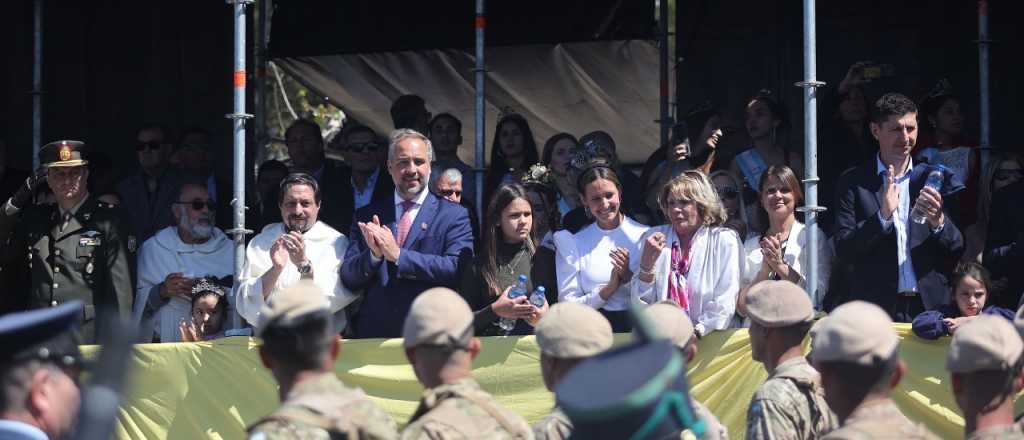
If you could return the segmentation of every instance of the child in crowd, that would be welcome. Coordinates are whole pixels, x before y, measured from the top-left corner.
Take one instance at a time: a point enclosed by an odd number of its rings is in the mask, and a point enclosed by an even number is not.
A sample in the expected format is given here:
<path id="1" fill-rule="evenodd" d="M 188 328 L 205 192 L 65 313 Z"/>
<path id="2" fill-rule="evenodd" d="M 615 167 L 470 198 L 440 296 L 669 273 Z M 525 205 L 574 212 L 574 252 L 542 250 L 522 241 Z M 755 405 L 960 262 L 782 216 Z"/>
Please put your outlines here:
<path id="1" fill-rule="evenodd" d="M 224 289 L 218 285 L 204 278 L 199 280 L 193 288 L 191 305 L 192 315 L 191 320 L 182 320 L 180 327 L 183 342 L 195 342 L 216 339 L 224 337 L 224 325 L 227 309 L 227 302 Z"/>
<path id="2" fill-rule="evenodd" d="M 1014 317 L 1014 311 L 992 305 L 986 307 L 990 291 L 990 279 L 988 271 L 982 265 L 972 262 L 965 262 L 958 265 L 954 271 L 952 279 L 953 292 L 950 303 L 933 310 L 926 311 L 920 314 L 913 320 L 912 327 L 913 332 L 918 336 L 925 339 L 937 339 L 942 336 L 951 335 L 958 329 L 981 314 L 991 314 L 1001 316 L 1011 321 Z"/>

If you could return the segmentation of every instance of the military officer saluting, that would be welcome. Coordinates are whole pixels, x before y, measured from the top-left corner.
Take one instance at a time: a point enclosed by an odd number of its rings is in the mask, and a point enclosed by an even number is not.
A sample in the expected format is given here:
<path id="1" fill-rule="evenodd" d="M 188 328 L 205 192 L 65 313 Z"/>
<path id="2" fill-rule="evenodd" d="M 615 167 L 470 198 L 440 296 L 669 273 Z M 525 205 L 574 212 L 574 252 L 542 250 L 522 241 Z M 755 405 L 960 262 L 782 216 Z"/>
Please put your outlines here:
<path id="1" fill-rule="evenodd" d="M 133 296 L 133 283 L 127 234 L 113 205 L 102 202 L 89 194 L 86 185 L 89 173 L 82 155 L 84 146 L 83 142 L 66 140 L 48 143 L 39 152 L 41 168 L 0 208 L 0 243 L 9 243 L 8 250 L 25 250 L 31 277 L 30 297 L 28 303 L 30 308 L 55 307 L 72 300 L 81 300 L 84 304 L 82 334 L 84 343 L 96 343 L 95 311 L 99 306 L 117 309 L 125 319 L 130 315 Z M 56 204 L 33 205 L 33 193 L 45 181 L 53 192 Z"/>

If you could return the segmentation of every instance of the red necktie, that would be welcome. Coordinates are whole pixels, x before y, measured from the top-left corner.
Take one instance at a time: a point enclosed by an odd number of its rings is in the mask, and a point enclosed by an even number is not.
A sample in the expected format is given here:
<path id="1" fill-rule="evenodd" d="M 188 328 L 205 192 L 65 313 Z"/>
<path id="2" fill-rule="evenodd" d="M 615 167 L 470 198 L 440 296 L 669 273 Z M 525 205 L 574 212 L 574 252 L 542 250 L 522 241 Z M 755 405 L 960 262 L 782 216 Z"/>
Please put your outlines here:
<path id="1" fill-rule="evenodd" d="M 403 201 L 401 204 L 403 211 L 398 224 L 398 231 L 397 242 L 399 247 L 403 246 L 411 227 L 413 220 L 412 209 L 415 205 L 415 202 L 411 201 Z"/>

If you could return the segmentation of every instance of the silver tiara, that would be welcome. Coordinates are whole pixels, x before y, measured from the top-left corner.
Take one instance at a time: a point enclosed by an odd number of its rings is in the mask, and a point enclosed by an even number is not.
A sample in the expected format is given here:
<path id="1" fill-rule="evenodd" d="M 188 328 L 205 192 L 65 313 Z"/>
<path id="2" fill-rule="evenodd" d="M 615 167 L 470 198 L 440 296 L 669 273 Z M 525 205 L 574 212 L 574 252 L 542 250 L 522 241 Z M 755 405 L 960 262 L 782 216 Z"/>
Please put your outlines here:
<path id="1" fill-rule="evenodd" d="M 194 285 L 191 290 L 191 294 L 194 296 L 199 293 L 208 291 L 213 292 L 220 296 L 225 296 L 225 292 L 224 288 L 212 282 L 206 278 L 201 278 L 199 282 Z"/>

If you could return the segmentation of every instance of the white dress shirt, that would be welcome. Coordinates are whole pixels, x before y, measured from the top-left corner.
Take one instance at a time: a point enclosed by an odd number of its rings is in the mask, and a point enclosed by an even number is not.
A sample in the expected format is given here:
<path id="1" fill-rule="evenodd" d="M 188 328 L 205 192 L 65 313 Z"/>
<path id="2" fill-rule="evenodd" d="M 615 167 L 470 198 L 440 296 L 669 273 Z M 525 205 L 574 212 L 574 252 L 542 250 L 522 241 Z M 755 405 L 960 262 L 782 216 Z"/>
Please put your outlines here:
<path id="1" fill-rule="evenodd" d="M 212 277 L 221 278 L 232 275 L 234 271 L 234 252 L 231 240 L 217 228 L 213 228 L 213 236 L 202 244 L 187 244 L 182 241 L 175 226 L 171 226 L 161 230 L 143 243 L 138 255 L 138 278 L 133 313 L 136 322 L 141 321 L 147 302 L 152 306 L 153 289 L 158 287 L 170 273 L 181 272 L 185 278 Z M 191 317 L 191 300 L 178 296 L 174 296 L 162 304 L 154 315 L 151 329 L 143 329 L 145 333 L 141 335 L 147 343 L 150 339 L 149 330 L 159 336 L 161 342 L 181 342 L 181 337 L 178 325 L 180 321 Z M 234 312 L 233 299 L 228 295 L 228 316 L 224 317 L 224 330 L 231 328 L 234 321 L 231 316 Z"/>
<path id="2" fill-rule="evenodd" d="M 740 288 L 740 275 L 743 271 L 744 260 L 741 256 L 742 247 L 738 234 L 731 229 L 723 227 L 700 227 L 693 236 L 690 252 L 690 267 L 684 279 L 689 291 L 689 316 L 699 334 L 728 328 L 735 312 L 737 296 Z M 652 304 L 668 298 L 669 279 L 673 274 L 671 266 L 671 254 L 673 245 L 678 242 L 678 237 L 671 225 L 662 225 L 649 229 L 640 242 L 655 232 L 662 232 L 666 237 L 666 243 L 653 268 L 654 280 L 650 283 L 644 283 L 637 274 L 631 282 L 631 299 L 642 304 Z"/>
<path id="3" fill-rule="evenodd" d="M 353 178 L 351 180 L 354 203 L 354 209 L 358 209 L 367 205 L 372 201 L 372 197 L 374 192 L 377 180 L 380 174 L 380 166 L 367 178 L 365 189 L 359 190 Z"/>
<path id="4" fill-rule="evenodd" d="M 821 302 L 827 292 L 832 258 L 834 254 L 833 246 L 822 231 L 818 228 L 818 270 L 817 289 L 808 289 L 806 275 L 809 271 L 809 252 L 804 252 L 807 245 L 808 228 L 798 221 L 794 221 L 789 232 L 789 238 L 785 246 L 783 259 L 790 268 L 800 275 L 798 285 L 806 290 L 811 299 L 815 309 L 820 310 L 822 306 Z M 761 235 L 755 235 L 744 242 L 745 261 L 742 282 L 742 286 L 750 286 L 762 266 L 764 260 L 760 245 Z"/>
<path id="5" fill-rule="evenodd" d="M 625 216 L 618 228 L 610 230 L 601 229 L 596 222 L 573 234 L 565 230 L 556 232 L 554 238 L 556 253 L 556 271 L 560 301 L 569 301 L 584 304 L 596 309 L 602 308 L 608 311 L 624 311 L 630 306 L 630 288 L 629 283 L 622 284 L 607 300 L 601 298 L 599 291 L 609 282 L 613 268 L 610 252 L 615 248 L 624 247 L 629 251 L 630 269 L 636 274 L 641 252 L 641 237 L 649 228 Z"/>
<path id="6" fill-rule="evenodd" d="M 895 226 L 897 243 L 898 279 L 898 292 L 904 292 L 917 291 L 917 278 L 912 264 L 909 243 L 909 215 L 911 207 L 910 194 L 910 177 L 913 166 L 913 160 L 909 158 L 907 168 L 902 172 L 902 176 L 897 172 L 896 182 L 900 192 L 896 210 L 890 219 L 884 219 L 880 209 L 878 215 L 883 231 L 888 232 Z M 888 167 L 876 156 L 877 170 L 882 181 L 881 191 L 886 183 L 886 174 Z"/>
<path id="7" fill-rule="evenodd" d="M 312 228 L 303 235 L 306 256 L 312 265 L 314 284 L 324 292 L 329 301 L 336 328 L 340 333 L 348 323 L 343 309 L 358 296 L 345 287 L 340 279 L 339 272 L 349 242 L 345 236 L 324 223 L 317 221 Z M 261 309 L 265 304 L 263 293 L 262 275 L 272 268 L 270 250 L 273 244 L 285 231 L 283 223 L 273 223 L 265 227 L 262 232 L 252 239 L 246 250 L 246 260 L 240 279 L 235 282 L 235 294 L 238 313 L 257 328 L 261 325 Z M 285 266 L 274 287 L 274 291 L 290 286 L 298 282 L 301 276 L 296 266 L 289 261 Z M 270 293 L 268 300 L 274 301 L 274 293 Z"/>
<path id="8" fill-rule="evenodd" d="M 0 420 L 0 439 L 7 440 L 48 440 L 47 434 L 37 427 L 23 422 L 12 420 Z"/>

